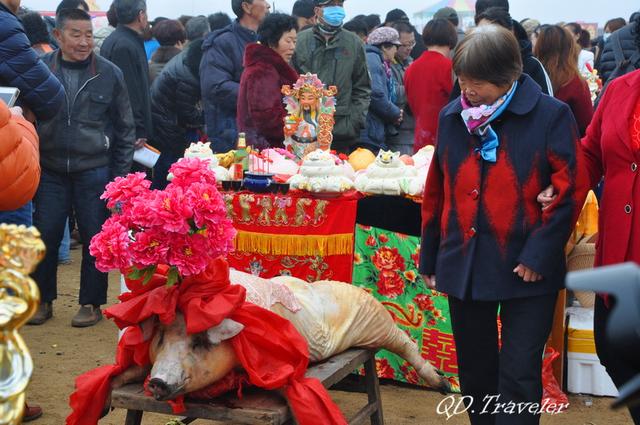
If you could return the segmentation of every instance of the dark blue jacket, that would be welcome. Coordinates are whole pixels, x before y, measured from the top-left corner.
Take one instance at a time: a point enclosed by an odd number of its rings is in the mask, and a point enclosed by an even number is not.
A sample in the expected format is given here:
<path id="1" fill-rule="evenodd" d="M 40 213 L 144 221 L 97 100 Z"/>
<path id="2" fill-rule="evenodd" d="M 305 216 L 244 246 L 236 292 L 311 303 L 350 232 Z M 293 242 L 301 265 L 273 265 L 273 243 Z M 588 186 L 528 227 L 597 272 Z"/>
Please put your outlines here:
<path id="1" fill-rule="evenodd" d="M 212 143 L 212 149 L 216 152 L 225 152 L 234 148 L 237 135 L 236 114 L 240 79 L 243 71 L 243 62 L 244 50 L 247 44 L 257 41 L 257 36 L 255 32 L 241 26 L 237 20 L 224 28 L 208 35 L 202 47 L 204 52 L 200 67 L 202 97 L 204 105 L 207 134 Z"/>
<path id="2" fill-rule="evenodd" d="M 566 269 L 564 248 L 585 199 L 588 184 L 584 168 L 578 165 L 582 156 L 576 124 L 568 105 L 541 93 L 540 86 L 524 73 L 514 97 L 503 114 L 491 125 L 499 137 L 498 157 L 495 163 L 484 161 L 473 151 L 480 143 L 478 137 L 469 134 L 460 115 L 462 108 L 459 98 L 445 107 L 440 114 L 436 150 L 428 175 L 423 204 L 423 229 L 420 264 L 421 274 L 436 275 L 437 290 L 460 299 L 494 301 L 550 294 L 563 288 Z M 536 199 L 539 192 L 551 184 L 557 189 L 558 197 L 550 207 L 543 211 Z M 525 283 L 513 270 L 520 263 L 545 277 L 541 282 Z"/>
<path id="3" fill-rule="evenodd" d="M 64 101 L 64 89 L 58 79 L 51 73 L 47 67 L 38 57 L 37 53 L 33 50 L 21 24 L 16 16 L 0 2 L 0 86 L 17 87 L 20 91 L 20 101 L 31 109 L 39 120 L 49 119 L 56 115 Z"/>
<path id="4" fill-rule="evenodd" d="M 104 41 L 100 50 L 100 55 L 120 68 L 124 77 L 136 127 L 136 138 L 147 138 L 153 145 L 153 125 L 151 113 L 151 108 L 149 74 L 149 68 L 143 41 L 140 35 L 130 28 L 120 24 Z"/>
<path id="5" fill-rule="evenodd" d="M 361 142 L 374 150 L 382 148 L 386 148 L 387 127 L 392 125 L 397 121 L 400 116 L 400 108 L 394 104 L 390 97 L 389 82 L 393 77 L 388 77 L 383 62 L 383 52 L 376 46 L 366 45 L 366 56 L 367 64 L 371 78 L 371 100 L 366 120 L 365 127 L 361 133 Z"/>
<path id="6" fill-rule="evenodd" d="M 154 126 L 154 142 L 161 151 L 176 157 L 182 157 L 196 130 L 202 129 L 204 125 L 203 111 L 200 106 L 201 96 L 199 70 L 202 54 L 202 38 L 190 42 L 186 49 L 169 61 L 151 86 L 151 96 L 152 114 Z"/>

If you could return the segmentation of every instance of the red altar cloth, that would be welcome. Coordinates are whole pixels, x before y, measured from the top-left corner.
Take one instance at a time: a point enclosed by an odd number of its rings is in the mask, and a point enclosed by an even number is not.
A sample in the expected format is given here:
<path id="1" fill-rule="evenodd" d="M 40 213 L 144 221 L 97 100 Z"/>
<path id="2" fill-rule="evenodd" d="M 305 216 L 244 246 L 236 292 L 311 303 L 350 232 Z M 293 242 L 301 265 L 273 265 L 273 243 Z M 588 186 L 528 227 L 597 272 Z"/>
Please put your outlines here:
<path id="1" fill-rule="evenodd" d="M 314 197 L 302 192 L 292 191 L 285 195 L 279 194 L 259 194 L 247 192 L 224 192 L 223 197 L 229 213 L 238 232 L 235 241 L 235 251 L 228 255 L 228 261 L 233 268 L 267 278 L 283 275 L 290 275 L 310 282 L 327 279 L 352 282 L 354 233 L 357 205 L 360 196 L 354 191 L 335 198 L 325 199 Z"/>

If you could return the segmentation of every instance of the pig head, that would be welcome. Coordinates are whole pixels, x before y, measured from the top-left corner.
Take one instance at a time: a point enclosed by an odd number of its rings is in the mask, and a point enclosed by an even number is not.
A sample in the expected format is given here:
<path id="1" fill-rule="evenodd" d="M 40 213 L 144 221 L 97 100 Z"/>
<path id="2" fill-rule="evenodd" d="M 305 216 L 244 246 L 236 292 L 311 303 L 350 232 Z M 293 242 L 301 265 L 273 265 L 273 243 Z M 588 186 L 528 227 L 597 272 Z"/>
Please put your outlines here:
<path id="1" fill-rule="evenodd" d="M 239 365 L 232 346 L 228 340 L 238 334 L 245 327 L 241 324 L 227 318 L 220 324 L 202 333 L 187 335 L 184 316 L 179 312 L 174 322 L 169 325 L 156 324 L 150 348 L 150 358 L 153 365 L 148 386 L 155 399 L 163 401 L 173 399 L 180 395 L 204 388 L 222 378 Z"/>

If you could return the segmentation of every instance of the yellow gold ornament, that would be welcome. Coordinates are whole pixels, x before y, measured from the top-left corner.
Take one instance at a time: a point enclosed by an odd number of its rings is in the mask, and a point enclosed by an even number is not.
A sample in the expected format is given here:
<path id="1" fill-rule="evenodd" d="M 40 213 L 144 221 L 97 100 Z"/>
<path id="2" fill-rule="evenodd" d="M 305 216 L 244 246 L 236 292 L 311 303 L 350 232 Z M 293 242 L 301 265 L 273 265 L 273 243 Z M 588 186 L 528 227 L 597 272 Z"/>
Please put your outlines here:
<path id="1" fill-rule="evenodd" d="M 29 275 L 44 255 L 45 247 L 37 230 L 33 227 L 0 224 L 0 326 L 2 333 L 0 344 L 0 424 L 20 424 L 24 413 L 25 391 L 33 372 L 33 363 L 28 349 L 18 331 L 33 315 L 38 308 L 40 297 L 38 287 Z"/>

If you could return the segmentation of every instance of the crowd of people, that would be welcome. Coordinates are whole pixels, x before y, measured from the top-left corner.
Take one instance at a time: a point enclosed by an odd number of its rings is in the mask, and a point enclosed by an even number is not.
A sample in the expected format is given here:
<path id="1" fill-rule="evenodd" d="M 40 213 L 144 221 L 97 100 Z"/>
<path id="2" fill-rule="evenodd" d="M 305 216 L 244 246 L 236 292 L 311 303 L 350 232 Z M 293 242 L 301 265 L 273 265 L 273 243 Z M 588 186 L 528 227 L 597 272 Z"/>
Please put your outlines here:
<path id="1" fill-rule="evenodd" d="M 53 316 L 58 264 L 67 262 L 71 228 L 76 227 L 83 245 L 78 311 L 71 325 L 88 328 L 101 320 L 107 292 L 107 275 L 97 270 L 88 244 L 110 214 L 100 198 L 106 183 L 133 170 L 150 172 L 154 188 L 165 188 L 168 169 L 193 141 L 208 140 L 216 153 L 234 149 L 239 131 L 245 133 L 248 144 L 260 148 L 284 145 L 282 85 L 293 84 L 302 73 L 316 74 L 325 85 L 338 87 L 332 148 L 346 154 L 359 147 L 412 153 L 430 144 L 436 147 L 423 202 L 423 233 L 420 269 L 428 286 L 448 294 L 463 393 L 481 401 L 486 394 L 501 394 L 502 401 L 539 402 L 542 392 L 540 369 L 543 348 L 550 330 L 557 293 L 564 283 L 564 247 L 588 189 L 602 187 L 601 223 L 595 266 L 640 260 L 640 183 L 636 183 L 640 161 L 640 70 L 640 14 L 607 21 L 603 36 L 594 38 L 577 23 L 541 24 L 534 19 L 516 20 L 510 16 L 508 0 L 477 0 L 474 29 L 463 30 L 455 9 L 443 7 L 419 33 L 403 10 L 391 10 L 382 21 L 378 15 L 357 16 L 347 22 L 344 0 L 297 0 L 290 14 L 273 11 L 266 0 L 230 0 L 235 20 L 220 12 L 205 16 L 148 19 L 145 0 L 114 0 L 105 18 L 108 24 L 97 28 L 85 0 L 62 0 L 53 19 L 19 7 L 21 0 L 0 0 L 0 85 L 20 89 L 19 106 L 10 108 L 0 101 L 0 222 L 37 226 L 48 251 L 33 275 L 41 291 L 41 304 L 29 324 L 42 326 Z M 613 357 L 604 335 L 611 305 L 600 298 L 595 306 L 596 340 L 599 357 L 618 387 L 633 376 L 634 371 Z M 483 415 L 469 410 L 471 424 L 531 424 L 539 422 L 539 414 Z M 152 171 L 133 162 L 134 151 L 149 145 L 162 152 Z M 585 75 L 597 69 L 605 85 L 595 111 Z M 496 320 L 498 307 L 502 318 L 502 349 L 498 350 Z M 635 424 L 640 424 L 640 408 L 630 410 Z M 25 419 L 36 418 L 42 412 L 30 407 Z"/>

